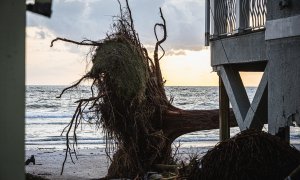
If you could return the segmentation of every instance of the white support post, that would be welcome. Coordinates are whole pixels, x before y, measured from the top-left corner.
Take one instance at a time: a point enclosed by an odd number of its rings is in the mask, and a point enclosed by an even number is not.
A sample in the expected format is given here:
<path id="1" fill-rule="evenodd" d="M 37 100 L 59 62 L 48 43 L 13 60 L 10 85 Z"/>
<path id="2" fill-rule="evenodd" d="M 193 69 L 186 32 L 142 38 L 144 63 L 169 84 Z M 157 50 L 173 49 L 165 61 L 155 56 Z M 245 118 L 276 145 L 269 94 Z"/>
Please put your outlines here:
<path id="1" fill-rule="evenodd" d="M 212 36 L 215 37 L 218 35 L 216 27 L 216 11 L 215 7 L 216 5 L 216 1 L 219 1 L 217 0 L 209 0 L 210 2 L 210 6 L 209 11 L 211 22 L 210 31 Z"/>
<path id="2" fill-rule="evenodd" d="M 227 93 L 225 89 L 224 84 L 220 76 L 219 77 L 219 133 L 220 141 L 223 141 L 230 138 L 230 128 L 229 124 L 230 114 L 230 110 L 229 99 Z"/>
<path id="3" fill-rule="evenodd" d="M 210 32 L 210 0 L 205 0 L 205 46 L 209 46 Z"/>
<path id="4" fill-rule="evenodd" d="M 230 67 L 225 66 L 221 66 L 220 71 L 220 75 L 222 79 L 230 101 L 238 124 L 241 130 L 245 130 L 246 128 L 244 123 L 244 119 L 246 116 L 250 106 L 250 103 L 245 89 L 238 71 L 234 70 Z"/>
<path id="5" fill-rule="evenodd" d="M 251 105 L 247 95 L 240 76 L 238 71 L 228 66 L 223 65 L 218 68 L 219 70 L 219 74 L 221 77 L 228 95 L 230 101 L 238 124 L 241 131 L 248 129 L 262 129 L 263 125 L 267 120 L 268 94 L 268 64 L 265 69 L 264 73 L 257 90 Z"/>
<path id="6" fill-rule="evenodd" d="M 268 95 L 268 65 L 265 70 L 263 75 L 256 92 L 250 107 L 244 121 L 246 127 L 248 128 L 252 128 L 259 129 L 263 128 L 264 122 L 267 122 L 267 115 Z"/>
<path id="7" fill-rule="evenodd" d="M 250 10 L 249 1 L 247 0 L 237 0 L 236 3 L 236 28 L 235 33 L 239 33 L 245 30 L 249 25 L 249 16 Z"/>
<path id="8" fill-rule="evenodd" d="M 25 99 L 25 21 L 26 17 L 25 10 L 25 1 L 23 0 L 18 1 L 10 0 L 0 0 L 0 40 L 1 38 L 0 46 L 0 81 L 1 85 L 0 90 L 0 97 L 1 101 L 0 106 L 0 161 L 1 159 L 0 168 L 0 180 L 21 180 L 25 179 L 24 164 L 24 145 Z"/>

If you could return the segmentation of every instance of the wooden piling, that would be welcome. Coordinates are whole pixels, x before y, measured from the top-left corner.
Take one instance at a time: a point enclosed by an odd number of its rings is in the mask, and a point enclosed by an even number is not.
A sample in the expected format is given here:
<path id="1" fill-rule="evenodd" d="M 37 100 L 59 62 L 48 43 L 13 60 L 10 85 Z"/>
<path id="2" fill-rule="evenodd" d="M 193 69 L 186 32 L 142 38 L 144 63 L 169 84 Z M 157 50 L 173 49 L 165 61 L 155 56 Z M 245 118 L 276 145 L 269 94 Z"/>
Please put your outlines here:
<path id="1" fill-rule="evenodd" d="M 230 115 L 229 100 L 225 87 L 221 78 L 220 76 L 219 78 L 219 131 L 220 141 L 223 141 L 230 138 L 230 132 L 229 121 Z"/>
<path id="2" fill-rule="evenodd" d="M 281 138 L 283 140 L 289 143 L 290 143 L 290 127 L 288 126 L 284 126 L 286 127 L 280 127 L 276 135 L 277 136 Z"/>

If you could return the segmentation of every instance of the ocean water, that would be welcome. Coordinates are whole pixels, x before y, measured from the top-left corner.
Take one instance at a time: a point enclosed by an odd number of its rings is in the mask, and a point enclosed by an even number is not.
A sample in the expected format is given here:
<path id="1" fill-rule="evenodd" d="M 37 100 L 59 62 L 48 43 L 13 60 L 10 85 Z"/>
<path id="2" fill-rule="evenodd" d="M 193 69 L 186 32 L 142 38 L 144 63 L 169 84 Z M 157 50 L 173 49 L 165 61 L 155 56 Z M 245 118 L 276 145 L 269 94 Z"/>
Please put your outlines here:
<path id="1" fill-rule="evenodd" d="M 26 86 L 26 115 L 25 119 L 26 123 L 25 132 L 25 144 L 27 150 L 34 149 L 42 149 L 46 148 L 59 149 L 65 148 L 65 137 L 61 135 L 62 130 L 67 126 L 76 108 L 76 104 L 74 103 L 78 98 L 89 97 L 90 93 L 89 87 L 82 86 L 78 89 L 68 91 L 63 95 L 61 99 L 56 98 L 65 87 L 66 86 Z M 166 92 L 168 96 L 174 98 L 173 103 L 175 106 L 183 109 L 214 109 L 218 108 L 218 87 L 166 87 Z M 217 129 L 190 133 L 182 136 L 177 139 L 175 143 L 180 144 L 180 147 L 208 147 L 213 146 L 218 142 L 219 134 L 219 130 Z M 101 129 L 98 129 L 87 123 L 83 123 L 80 127 L 78 133 L 78 149 L 101 148 L 105 148 L 105 141 Z M 300 128 L 291 128 L 291 142 L 294 143 L 300 140 Z M 246 88 L 249 99 L 252 100 L 256 90 L 255 87 Z M 239 128 L 231 128 L 231 136 L 239 132 Z M 263 130 L 267 130 L 266 126 Z"/>

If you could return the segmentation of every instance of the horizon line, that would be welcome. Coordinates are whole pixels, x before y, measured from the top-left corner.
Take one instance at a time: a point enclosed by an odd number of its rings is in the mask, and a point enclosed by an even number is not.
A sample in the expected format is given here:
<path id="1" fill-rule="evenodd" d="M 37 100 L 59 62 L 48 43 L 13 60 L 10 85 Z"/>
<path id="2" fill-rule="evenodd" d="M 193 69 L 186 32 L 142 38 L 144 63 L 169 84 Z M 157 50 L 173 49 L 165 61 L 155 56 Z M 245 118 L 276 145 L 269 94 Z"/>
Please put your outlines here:
<path id="1" fill-rule="evenodd" d="M 217 85 L 166 85 L 163 87 L 220 87 Z M 72 86 L 72 84 L 66 85 L 48 85 L 42 84 L 44 85 L 30 84 L 25 84 L 25 86 Z M 259 86 L 244 86 L 247 87 L 256 87 L 256 88 Z M 78 85 L 81 86 L 90 86 L 88 85 Z"/>

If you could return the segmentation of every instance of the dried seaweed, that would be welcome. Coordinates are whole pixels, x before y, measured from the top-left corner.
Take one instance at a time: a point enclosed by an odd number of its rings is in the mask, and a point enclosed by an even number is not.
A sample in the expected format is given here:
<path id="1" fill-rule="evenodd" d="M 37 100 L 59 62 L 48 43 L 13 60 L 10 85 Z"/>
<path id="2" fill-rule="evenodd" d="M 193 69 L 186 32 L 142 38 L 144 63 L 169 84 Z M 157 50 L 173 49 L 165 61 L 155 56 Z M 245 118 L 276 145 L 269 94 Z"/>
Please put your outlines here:
<path id="1" fill-rule="evenodd" d="M 197 161 L 193 161 L 193 169 L 188 179 L 215 180 L 221 179 L 224 180 L 250 180 L 263 179 L 282 180 L 294 169 L 300 164 L 300 152 L 286 142 L 277 137 L 261 131 L 253 130 L 247 130 L 238 134 L 232 138 L 219 143 L 213 148 L 207 152 L 207 154 Z"/>

